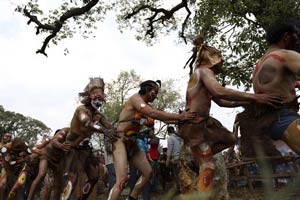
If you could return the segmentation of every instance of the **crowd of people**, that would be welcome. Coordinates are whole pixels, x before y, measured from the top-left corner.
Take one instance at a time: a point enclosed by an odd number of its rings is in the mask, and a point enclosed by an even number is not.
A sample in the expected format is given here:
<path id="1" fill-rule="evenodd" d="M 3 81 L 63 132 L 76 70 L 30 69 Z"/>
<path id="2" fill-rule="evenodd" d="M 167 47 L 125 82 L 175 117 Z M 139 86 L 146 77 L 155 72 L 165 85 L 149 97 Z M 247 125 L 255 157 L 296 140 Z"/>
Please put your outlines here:
<path id="1" fill-rule="evenodd" d="M 201 36 L 194 39 L 194 68 L 187 86 L 186 95 L 186 105 L 184 110 L 178 113 L 170 113 L 156 109 L 150 105 L 156 99 L 161 85 L 161 81 L 146 80 L 139 85 L 139 91 L 128 98 L 120 113 L 117 125 L 113 126 L 109 120 L 101 112 L 101 108 L 105 101 L 104 82 L 100 77 L 92 78 L 83 91 L 79 93 L 82 104 L 76 108 L 69 126 L 56 131 L 52 138 L 43 138 L 42 142 L 31 148 L 22 140 L 4 134 L 1 145 L 2 171 L 0 181 L 0 199 L 60 199 L 64 200 L 73 199 L 88 199 L 100 177 L 99 173 L 100 167 L 98 158 L 94 154 L 90 139 L 93 134 L 104 134 L 105 164 L 108 176 L 108 189 L 107 200 L 118 200 L 124 188 L 128 185 L 130 189 L 128 199 L 138 199 L 141 194 L 144 200 L 149 200 L 152 193 L 158 191 L 158 182 L 160 182 L 163 190 L 166 190 L 167 182 L 172 181 L 177 194 L 183 195 L 197 193 L 204 193 L 212 198 L 214 175 L 217 169 L 213 156 L 236 144 L 236 136 L 210 115 L 212 101 L 223 107 L 245 107 L 244 113 L 237 118 L 243 134 L 257 128 L 270 139 L 283 140 L 295 153 L 300 153 L 300 136 L 298 106 L 295 90 L 295 84 L 300 74 L 300 57 L 299 53 L 300 33 L 294 21 L 290 20 L 284 20 L 269 27 L 267 34 L 267 41 L 270 45 L 268 50 L 255 67 L 253 78 L 254 93 L 238 91 L 224 87 L 218 82 L 217 77 L 222 72 L 223 58 L 219 50 L 207 44 Z M 160 146 L 160 140 L 155 134 L 155 119 L 168 124 L 167 148 L 162 149 L 161 156 L 158 150 Z M 251 119 L 253 123 L 249 126 L 247 119 Z M 44 184 L 40 189 L 42 179 Z"/>

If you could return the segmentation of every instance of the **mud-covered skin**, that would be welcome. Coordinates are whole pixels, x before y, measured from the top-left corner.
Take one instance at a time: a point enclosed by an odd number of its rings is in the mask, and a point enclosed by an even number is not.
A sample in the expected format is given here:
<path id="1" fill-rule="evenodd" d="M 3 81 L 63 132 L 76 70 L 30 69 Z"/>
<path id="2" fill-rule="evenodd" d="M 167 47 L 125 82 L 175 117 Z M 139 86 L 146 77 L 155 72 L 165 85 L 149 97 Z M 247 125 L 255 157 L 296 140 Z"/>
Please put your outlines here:
<path id="1" fill-rule="evenodd" d="M 68 200 L 71 197 L 78 179 L 79 173 L 84 172 L 87 176 L 87 180 L 85 184 L 81 186 L 80 199 L 87 199 L 98 180 L 99 176 L 99 164 L 92 151 L 92 148 L 89 143 L 89 138 L 95 133 L 111 134 L 114 132 L 106 133 L 107 129 L 112 131 L 113 127 L 99 111 L 99 109 L 105 101 L 104 86 L 103 78 L 92 78 L 82 93 L 78 94 L 83 97 L 82 101 L 83 105 L 77 107 L 71 121 L 70 130 L 67 135 L 65 143 L 70 145 L 71 149 L 66 153 L 65 170 L 66 183 L 63 188 L 62 199 Z"/>
<path id="2" fill-rule="evenodd" d="M 69 148 L 64 144 L 66 137 L 67 133 L 71 130 L 67 127 L 58 130 L 52 138 L 47 138 L 42 141 L 42 143 L 37 145 L 33 147 L 33 155 L 31 156 L 32 160 L 39 160 L 38 165 L 39 167 L 37 175 L 31 185 L 28 195 L 28 200 L 32 200 L 38 186 L 46 175 L 48 169 L 52 170 L 54 184 L 53 187 L 54 195 L 53 197 L 57 199 L 59 198 L 61 192 L 61 188 L 62 184 L 61 179 L 63 173 L 61 169 L 63 160 L 65 157 L 64 152 Z"/>

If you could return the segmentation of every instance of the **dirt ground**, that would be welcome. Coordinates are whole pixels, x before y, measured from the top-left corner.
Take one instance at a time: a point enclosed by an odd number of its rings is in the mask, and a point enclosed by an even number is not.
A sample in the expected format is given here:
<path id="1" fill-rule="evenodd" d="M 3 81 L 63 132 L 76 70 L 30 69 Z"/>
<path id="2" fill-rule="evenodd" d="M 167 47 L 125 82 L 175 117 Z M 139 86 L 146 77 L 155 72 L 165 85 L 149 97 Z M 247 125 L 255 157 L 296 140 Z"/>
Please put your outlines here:
<path id="1" fill-rule="evenodd" d="M 268 191 L 265 187 L 261 186 L 254 187 L 254 191 L 251 191 L 248 186 L 237 187 L 233 187 L 229 188 L 228 193 L 229 191 L 230 200 L 300 200 L 300 189 L 299 184 L 295 183 L 298 189 L 294 189 L 290 187 L 285 186 L 280 189 L 272 189 Z M 157 193 L 151 193 L 151 200 L 167 200 L 180 199 L 175 197 L 172 183 L 169 183 L 168 187 L 167 187 L 166 191 L 162 191 L 159 187 Z M 97 200 L 106 200 L 108 196 L 107 191 L 102 189 L 98 186 L 98 191 L 99 195 L 90 199 Z M 125 188 L 120 199 L 123 200 L 127 199 L 129 192 L 129 188 Z M 142 200 L 142 196 L 138 199 Z"/>

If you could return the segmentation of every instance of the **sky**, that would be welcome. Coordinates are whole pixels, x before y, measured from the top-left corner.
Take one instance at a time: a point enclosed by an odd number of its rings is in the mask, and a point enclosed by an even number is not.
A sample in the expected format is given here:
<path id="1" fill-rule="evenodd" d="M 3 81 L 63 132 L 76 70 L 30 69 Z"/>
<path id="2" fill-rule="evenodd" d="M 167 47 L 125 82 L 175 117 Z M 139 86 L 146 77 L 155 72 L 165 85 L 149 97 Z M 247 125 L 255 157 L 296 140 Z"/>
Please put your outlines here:
<path id="1" fill-rule="evenodd" d="M 16 112 L 39 120 L 43 122 L 54 131 L 63 127 L 69 126 L 74 111 L 78 104 L 77 99 L 78 93 L 82 91 L 88 82 L 90 77 L 101 76 L 107 82 L 117 78 L 118 74 L 122 71 L 128 71 L 133 69 L 144 79 L 165 80 L 173 78 L 178 80 L 178 85 L 183 95 L 188 81 L 189 69 L 182 69 L 189 56 L 192 45 L 178 44 L 177 39 L 173 36 L 162 37 L 159 42 L 149 47 L 143 42 L 135 40 L 134 36 L 135 32 L 129 30 L 124 33 L 120 33 L 112 15 L 102 23 L 95 32 L 96 38 L 84 39 L 80 36 L 65 40 L 55 45 L 51 44 L 46 50 L 48 57 L 34 52 L 42 46 L 43 37 L 35 35 L 34 25 L 27 25 L 27 19 L 20 14 L 14 12 L 15 5 L 12 0 L 0 0 L 0 49 L 1 59 L 0 76 L 0 104 L 7 110 Z M 220 120 L 222 124 L 231 131 L 236 112 L 240 109 L 221 108 L 213 104 L 211 112 L 212 116 Z M 64 52 L 65 47 L 69 49 L 69 54 L 65 57 Z"/>

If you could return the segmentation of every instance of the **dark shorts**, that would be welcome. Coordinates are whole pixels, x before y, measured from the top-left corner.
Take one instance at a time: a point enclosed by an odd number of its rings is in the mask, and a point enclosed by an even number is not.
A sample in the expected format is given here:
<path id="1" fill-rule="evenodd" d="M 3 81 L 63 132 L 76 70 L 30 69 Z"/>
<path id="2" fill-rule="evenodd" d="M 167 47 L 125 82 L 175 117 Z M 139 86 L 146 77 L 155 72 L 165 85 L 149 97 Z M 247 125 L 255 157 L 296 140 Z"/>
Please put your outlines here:
<path id="1" fill-rule="evenodd" d="M 283 109 L 277 114 L 279 114 L 278 118 L 274 121 L 272 123 L 268 132 L 269 132 L 271 138 L 275 140 L 276 140 L 280 139 L 285 131 L 291 123 L 297 119 L 300 119 L 300 117 L 298 113 L 291 109 L 285 108 L 287 109 Z"/>

